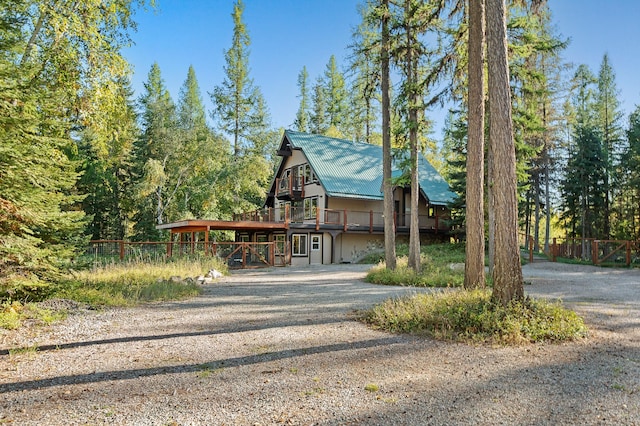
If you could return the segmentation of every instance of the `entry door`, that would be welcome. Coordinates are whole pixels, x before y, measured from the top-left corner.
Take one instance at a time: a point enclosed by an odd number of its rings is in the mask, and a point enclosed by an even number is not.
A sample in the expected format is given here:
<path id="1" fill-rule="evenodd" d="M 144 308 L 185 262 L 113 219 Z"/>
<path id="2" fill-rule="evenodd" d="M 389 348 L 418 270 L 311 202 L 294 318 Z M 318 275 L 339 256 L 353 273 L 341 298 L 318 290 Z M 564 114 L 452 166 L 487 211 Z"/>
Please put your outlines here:
<path id="1" fill-rule="evenodd" d="M 323 257 L 322 252 L 322 234 L 311 234 L 310 253 L 310 264 L 322 264 Z"/>

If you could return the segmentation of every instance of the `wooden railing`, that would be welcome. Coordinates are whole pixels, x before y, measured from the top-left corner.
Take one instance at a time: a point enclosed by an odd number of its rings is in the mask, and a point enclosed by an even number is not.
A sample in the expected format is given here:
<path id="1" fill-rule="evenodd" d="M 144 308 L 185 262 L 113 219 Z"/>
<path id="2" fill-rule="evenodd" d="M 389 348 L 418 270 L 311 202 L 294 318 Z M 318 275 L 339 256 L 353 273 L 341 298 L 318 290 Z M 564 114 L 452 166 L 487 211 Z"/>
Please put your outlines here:
<path id="1" fill-rule="evenodd" d="M 274 222 L 289 224 L 315 224 L 315 229 L 319 230 L 321 226 L 341 227 L 344 231 L 351 230 L 368 230 L 372 233 L 384 229 L 384 216 L 382 212 L 377 212 L 372 210 L 366 211 L 329 209 L 315 207 L 310 211 L 305 211 L 303 207 L 286 207 L 266 208 L 233 216 L 235 221 Z M 431 230 L 436 233 L 448 230 L 445 217 L 430 217 L 426 215 L 419 215 L 419 226 L 421 230 Z M 411 216 L 407 214 L 399 217 L 396 213 L 393 220 L 397 228 L 409 228 Z"/>
<path id="2" fill-rule="evenodd" d="M 550 242 L 548 250 L 544 253 L 551 261 L 555 262 L 560 258 L 578 260 L 596 265 L 622 265 L 627 266 L 636 265 L 640 265 L 640 241 L 620 240 L 602 240 L 591 238 L 553 238 Z M 534 257 L 534 238 L 529 235 L 526 245 L 529 255 L 529 261 L 532 262 Z"/>

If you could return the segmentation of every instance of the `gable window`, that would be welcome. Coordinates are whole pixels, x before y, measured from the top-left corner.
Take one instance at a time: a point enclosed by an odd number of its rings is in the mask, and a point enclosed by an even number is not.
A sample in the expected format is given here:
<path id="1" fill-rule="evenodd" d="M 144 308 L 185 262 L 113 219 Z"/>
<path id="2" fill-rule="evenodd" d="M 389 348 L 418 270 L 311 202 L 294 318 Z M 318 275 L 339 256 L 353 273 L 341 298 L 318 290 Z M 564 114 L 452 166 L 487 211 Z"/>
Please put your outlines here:
<path id="1" fill-rule="evenodd" d="M 318 182 L 318 180 L 316 175 L 309 164 L 305 164 L 305 183 L 309 183 L 309 184 Z"/>
<path id="2" fill-rule="evenodd" d="M 287 190 L 289 187 L 289 182 L 291 173 L 291 169 L 285 169 L 283 173 L 281 178 L 279 182 L 279 190 L 284 191 L 282 190 Z"/>
<path id="3" fill-rule="evenodd" d="M 307 234 L 292 234 L 292 256 L 307 256 Z"/>
<path id="4" fill-rule="evenodd" d="M 304 218 L 307 219 L 315 219 L 317 211 L 318 203 L 318 197 L 311 197 L 309 198 L 305 198 L 304 201 Z"/>

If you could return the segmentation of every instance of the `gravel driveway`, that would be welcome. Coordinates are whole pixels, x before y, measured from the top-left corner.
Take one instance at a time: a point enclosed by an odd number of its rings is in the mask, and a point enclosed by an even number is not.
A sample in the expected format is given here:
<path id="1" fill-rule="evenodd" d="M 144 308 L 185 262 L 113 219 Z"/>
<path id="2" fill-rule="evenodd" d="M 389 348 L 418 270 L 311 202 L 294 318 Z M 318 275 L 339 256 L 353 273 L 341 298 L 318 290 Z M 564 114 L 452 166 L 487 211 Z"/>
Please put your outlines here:
<path id="1" fill-rule="evenodd" d="M 592 333 L 585 341 L 555 345 L 532 345 L 514 348 L 473 347 L 375 331 L 352 319 L 352 311 L 416 289 L 370 285 L 361 281 L 368 266 L 350 265 L 246 271 L 237 272 L 208 287 L 202 296 L 187 301 L 97 312 L 81 311 L 55 326 L 0 333 L 0 422 L 23 425 L 115 424 L 138 425 L 387 425 L 516 424 L 539 425 L 576 424 L 640 425 L 640 272 L 546 263 L 524 266 L 527 294 L 561 299 L 585 317 Z"/>

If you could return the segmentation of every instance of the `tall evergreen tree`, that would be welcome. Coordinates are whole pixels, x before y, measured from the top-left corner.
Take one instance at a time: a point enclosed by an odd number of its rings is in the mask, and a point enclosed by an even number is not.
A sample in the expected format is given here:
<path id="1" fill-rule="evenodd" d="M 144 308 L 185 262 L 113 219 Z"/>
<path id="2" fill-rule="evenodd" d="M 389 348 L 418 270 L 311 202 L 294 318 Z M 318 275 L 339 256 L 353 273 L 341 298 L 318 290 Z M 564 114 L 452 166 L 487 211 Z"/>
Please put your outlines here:
<path id="1" fill-rule="evenodd" d="M 226 65 L 224 66 L 225 78 L 220 86 L 216 86 L 210 95 L 214 106 L 212 115 L 222 132 L 231 137 L 234 157 L 238 158 L 248 145 L 247 138 L 256 119 L 256 89 L 249 75 L 249 53 L 250 38 L 243 20 L 244 5 L 242 0 L 237 0 L 234 5 L 232 15 L 234 27 L 231 47 L 225 53 L 225 59 Z"/>
<path id="2" fill-rule="evenodd" d="M 4 0 L 0 11 L 0 133 L 0 282 L 22 280 L 36 281 L 43 278 L 50 278 L 60 265 L 70 259 L 74 249 L 83 243 L 84 220 L 80 205 L 81 198 L 75 188 L 78 165 L 73 158 L 76 147 L 72 135 L 87 127 L 86 120 L 98 113 L 98 89 L 125 76 L 128 69 L 119 49 L 130 41 L 126 33 L 133 25 L 131 18 L 134 5 L 142 2 L 126 1 L 114 2 L 107 8 L 95 2 L 22 1 Z M 94 127 L 95 132 L 104 130 Z"/>
<path id="3" fill-rule="evenodd" d="M 326 66 L 323 79 L 324 83 L 324 96 L 326 107 L 328 126 L 334 128 L 338 134 L 344 136 L 344 126 L 347 120 L 347 95 L 344 77 L 338 69 L 337 62 L 334 54 L 330 58 Z"/>
<path id="4" fill-rule="evenodd" d="M 305 65 L 298 75 L 298 83 L 300 103 L 299 106 L 294 124 L 297 130 L 301 132 L 305 132 L 309 131 L 309 111 L 310 105 L 308 81 L 309 76 Z"/>
<path id="5" fill-rule="evenodd" d="M 605 195 L 603 190 L 606 170 L 602 142 L 602 136 L 598 127 L 595 84 L 596 78 L 586 65 L 580 65 L 577 70 L 573 79 L 574 86 L 571 103 L 574 110 L 575 121 L 572 125 L 572 139 L 568 151 L 568 158 L 564 175 L 561 186 L 563 201 L 563 209 L 562 218 L 571 236 L 576 236 L 584 238 L 601 238 L 601 230 L 603 230 Z M 586 256 L 586 244 L 582 252 Z"/>
<path id="6" fill-rule="evenodd" d="M 177 107 L 177 122 L 179 142 L 182 146 L 183 157 L 189 159 L 184 185 L 180 189 L 177 198 L 178 219 L 197 218 L 218 218 L 222 215 L 219 198 L 221 197 L 219 185 L 223 169 L 227 166 L 230 160 L 230 150 L 228 142 L 224 138 L 215 135 L 207 125 L 205 109 L 195 71 L 191 65 L 188 71 L 187 77 L 181 89 Z"/>
<path id="7" fill-rule="evenodd" d="M 329 127 L 327 116 L 327 106 L 326 95 L 322 78 L 318 77 L 313 88 L 312 101 L 312 111 L 310 117 L 310 129 L 312 133 L 321 134 L 325 134 Z"/>
<path id="8" fill-rule="evenodd" d="M 177 132 L 177 121 L 175 105 L 166 87 L 158 64 L 154 62 L 149 73 L 144 92 L 140 98 L 142 134 L 135 144 L 134 150 L 135 160 L 134 170 L 137 178 L 138 207 L 135 216 L 135 238 L 141 240 L 156 239 L 161 236 L 154 226 L 175 219 L 176 207 L 176 196 L 184 182 L 186 169 L 180 165 L 183 161 L 183 151 Z"/>
<path id="9" fill-rule="evenodd" d="M 612 205 L 616 193 L 615 189 L 621 177 L 616 172 L 619 168 L 621 154 L 623 150 L 623 143 L 624 137 L 622 125 L 622 116 L 615 79 L 615 74 L 606 53 L 602 61 L 598 75 L 596 98 L 598 127 L 602 138 L 602 149 L 604 165 L 604 202 L 602 239 L 611 239 L 611 224 L 615 222 Z"/>
<path id="10" fill-rule="evenodd" d="M 630 114 L 629 121 L 629 126 L 626 133 L 628 144 L 622 156 L 622 158 L 620 170 L 624 180 L 620 183 L 621 187 L 620 199 L 619 201 L 621 218 L 618 222 L 618 228 L 616 231 L 618 238 L 634 240 L 640 240 L 640 107 L 636 106 L 635 110 Z"/>
<path id="11" fill-rule="evenodd" d="M 489 208 L 495 212 L 495 228 L 495 257 L 493 271 L 493 286 L 492 300 L 506 306 L 510 301 L 524 298 L 523 282 L 518 243 L 517 184 L 515 148 L 512 126 L 511 103 L 507 49 L 505 0 L 486 0 L 487 50 L 489 99 L 490 135 L 490 156 L 492 160 L 489 170 L 489 184 L 494 189 Z"/>

